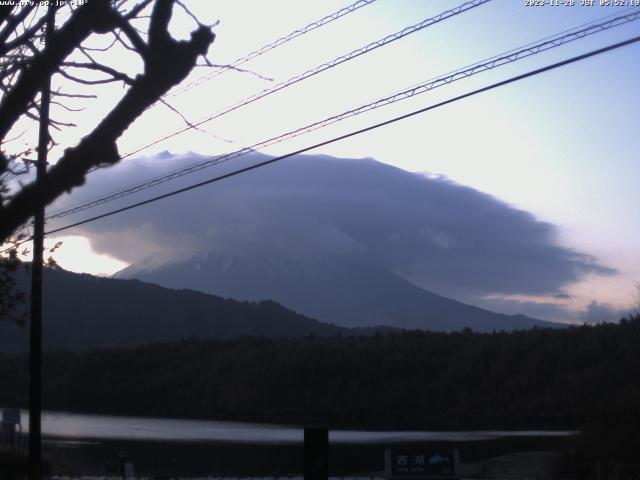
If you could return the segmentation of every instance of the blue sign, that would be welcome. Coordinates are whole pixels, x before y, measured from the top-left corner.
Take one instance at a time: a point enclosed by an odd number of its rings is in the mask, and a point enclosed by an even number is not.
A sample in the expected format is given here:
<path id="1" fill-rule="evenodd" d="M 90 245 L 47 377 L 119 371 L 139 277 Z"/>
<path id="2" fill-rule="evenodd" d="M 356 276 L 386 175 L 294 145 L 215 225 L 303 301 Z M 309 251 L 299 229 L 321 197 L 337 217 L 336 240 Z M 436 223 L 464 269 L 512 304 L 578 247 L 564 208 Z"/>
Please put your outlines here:
<path id="1" fill-rule="evenodd" d="M 457 450 L 445 451 L 435 451 L 400 449 L 387 449 L 385 452 L 385 471 L 387 480 L 415 479 L 436 479 L 440 480 L 449 479 L 457 479 L 459 468 L 459 455 Z"/>

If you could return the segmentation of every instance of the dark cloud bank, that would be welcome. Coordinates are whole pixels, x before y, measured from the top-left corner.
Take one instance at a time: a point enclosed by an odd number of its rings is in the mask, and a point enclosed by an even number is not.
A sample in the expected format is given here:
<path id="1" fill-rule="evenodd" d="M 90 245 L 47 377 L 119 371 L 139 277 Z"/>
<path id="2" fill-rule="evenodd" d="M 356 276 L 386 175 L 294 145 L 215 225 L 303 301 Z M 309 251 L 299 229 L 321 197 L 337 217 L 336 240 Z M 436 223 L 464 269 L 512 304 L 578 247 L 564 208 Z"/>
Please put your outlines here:
<path id="1" fill-rule="evenodd" d="M 411 173 L 368 159 L 348 160 L 316 155 L 297 157 L 117 216 L 82 227 L 82 232 L 90 237 L 94 248 L 130 262 L 138 262 L 153 253 L 159 258 L 179 257 L 199 251 L 255 253 L 281 255 L 293 260 L 351 254 L 365 256 L 414 284 L 444 296 L 498 310 L 510 302 L 485 299 L 489 295 L 547 295 L 565 299 L 564 288 L 589 273 L 609 275 L 616 272 L 600 264 L 592 257 L 558 244 L 555 227 L 486 194 L 443 178 Z M 95 195 L 178 168 L 190 160 L 163 155 L 153 159 L 134 161 L 93 177 L 75 199 Z M 508 310 L 521 306 L 521 312 L 544 318 L 561 319 L 563 308 L 555 305 L 511 301 Z M 217 172 L 215 167 L 183 180 L 183 184 L 214 176 Z M 257 153 L 251 155 L 250 161 L 260 161 L 267 157 Z M 67 198 L 60 205 L 72 203 Z"/>

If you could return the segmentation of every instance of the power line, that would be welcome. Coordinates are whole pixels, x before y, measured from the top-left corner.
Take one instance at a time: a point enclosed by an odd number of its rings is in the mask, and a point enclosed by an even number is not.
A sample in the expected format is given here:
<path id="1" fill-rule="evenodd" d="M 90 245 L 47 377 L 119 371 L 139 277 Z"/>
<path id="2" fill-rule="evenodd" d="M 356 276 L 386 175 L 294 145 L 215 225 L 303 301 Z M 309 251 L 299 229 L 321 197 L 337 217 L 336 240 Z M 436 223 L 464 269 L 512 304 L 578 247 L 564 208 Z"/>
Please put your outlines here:
<path id="1" fill-rule="evenodd" d="M 425 19 L 417 24 L 406 27 L 402 30 L 343 55 L 287 80 L 244 99 L 219 111 L 215 114 L 191 124 L 184 128 L 173 132 L 157 139 L 152 142 L 120 156 L 119 160 L 132 156 L 150 147 L 200 126 L 208 122 L 256 101 L 280 90 L 346 62 L 415 32 L 488 2 L 492 0 L 472 0 L 452 9 L 443 12 L 438 15 Z M 103 167 L 93 167 L 88 174 L 100 169 Z"/>
<path id="2" fill-rule="evenodd" d="M 635 13 L 613 19 L 548 41 L 530 44 L 519 50 L 513 50 L 503 55 L 497 55 L 482 63 L 476 63 L 464 68 L 427 81 L 373 102 L 314 123 L 298 129 L 252 145 L 228 154 L 212 158 L 197 164 L 147 181 L 96 199 L 73 208 L 64 210 L 47 218 L 56 218 L 79 212 L 166 182 L 198 171 L 246 154 L 254 150 L 272 145 L 318 129 L 356 115 L 388 105 L 470 76 L 551 49 L 592 34 L 636 20 L 640 17 L 640 10 Z"/>
<path id="3" fill-rule="evenodd" d="M 492 0 L 471 0 L 452 9 L 443 12 L 433 17 L 427 18 L 416 24 L 407 27 L 393 34 L 389 35 L 313 68 L 279 83 L 272 87 L 250 96 L 222 109 L 210 116 L 191 124 L 185 128 L 175 131 L 120 157 L 121 159 L 134 155 L 149 147 L 193 129 L 274 93 L 340 65 L 421 30 L 484 4 Z"/>
<path id="4" fill-rule="evenodd" d="M 607 21 L 551 39 L 527 45 L 518 50 L 511 50 L 505 54 L 495 56 L 486 61 L 477 63 L 432 79 L 391 95 L 311 124 L 221 156 L 212 157 L 196 164 L 131 186 L 73 207 L 65 209 L 49 215 L 47 219 L 59 218 L 83 211 L 141 191 L 180 177 L 193 173 L 247 154 L 253 151 L 279 143 L 378 108 L 428 92 L 434 89 L 491 69 L 529 57 L 590 35 L 640 19 L 640 10 L 630 14 L 613 18 Z"/>
<path id="5" fill-rule="evenodd" d="M 508 55 L 534 46 L 548 40 L 555 39 L 564 35 L 573 35 L 583 30 L 589 30 L 594 27 L 597 30 L 590 33 L 595 33 L 633 21 L 638 19 L 638 14 L 627 15 L 627 12 L 640 12 L 637 8 L 632 7 L 621 11 L 607 15 L 553 34 L 514 48 L 473 63 L 469 64 L 464 67 L 458 68 L 440 76 L 443 77 L 489 62 L 500 57 L 504 57 Z M 421 85 L 426 82 L 420 82 L 395 92 L 399 93 Z M 612 18 L 611 22 L 605 21 Z"/>
<path id="6" fill-rule="evenodd" d="M 270 43 L 264 45 L 243 56 L 238 58 L 228 65 L 224 65 L 214 72 L 190 83 L 175 92 L 174 95 L 199 85 L 229 70 L 234 69 L 241 65 L 262 55 L 294 39 L 332 22 L 336 20 L 376 1 L 377 0 L 359 0 L 352 4 L 293 31 L 286 35 L 281 37 Z"/>
<path id="7" fill-rule="evenodd" d="M 263 46 L 233 61 L 231 64 L 219 66 L 216 72 L 208 76 L 203 77 L 177 89 L 171 93 L 161 97 L 161 100 L 176 96 L 197 86 L 229 70 L 236 69 L 239 65 L 243 64 L 311 31 L 326 25 L 336 20 L 376 1 L 377 0 L 359 0 L 352 4 L 306 25 L 287 34 L 270 43 Z M 126 158 L 170 137 L 166 137 L 136 150 L 119 157 L 120 160 Z M 189 124 L 187 130 L 198 127 L 198 124 Z M 147 110 L 163 103 L 159 101 L 150 106 Z M 103 167 L 95 167 L 88 171 L 91 173 Z"/>
<path id="8" fill-rule="evenodd" d="M 50 235 L 133 209 L 210 184 L 262 167 L 266 166 L 296 155 L 380 128 L 473 96 L 531 77 L 629 45 L 640 41 L 640 35 L 630 39 L 620 42 L 543 67 L 507 79 L 457 96 L 394 118 L 320 142 L 315 144 L 253 165 L 200 182 L 117 209 L 62 227 L 48 231 L 45 235 Z"/>

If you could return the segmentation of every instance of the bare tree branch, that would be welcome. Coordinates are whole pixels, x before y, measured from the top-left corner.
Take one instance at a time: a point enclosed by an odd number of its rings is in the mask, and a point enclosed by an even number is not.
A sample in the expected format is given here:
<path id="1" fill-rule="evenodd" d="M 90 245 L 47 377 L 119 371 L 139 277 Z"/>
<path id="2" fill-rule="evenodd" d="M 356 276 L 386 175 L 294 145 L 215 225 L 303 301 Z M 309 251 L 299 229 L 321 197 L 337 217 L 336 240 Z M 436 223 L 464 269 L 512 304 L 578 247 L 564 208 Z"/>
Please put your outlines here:
<path id="1" fill-rule="evenodd" d="M 174 107 L 161 97 L 158 101 L 167 107 L 181 118 L 187 126 L 194 130 L 202 133 L 227 143 L 234 143 L 233 141 L 216 135 L 211 132 L 201 128 L 189 121 L 178 109 Z"/>
<path id="2" fill-rule="evenodd" d="M 207 59 L 205 57 L 205 64 L 201 65 L 195 65 L 198 67 L 204 67 L 217 68 L 227 70 L 232 70 L 241 73 L 245 73 L 249 74 L 266 81 L 272 82 L 275 80 L 271 77 L 268 77 L 261 74 L 252 70 L 242 68 L 238 67 L 228 64 L 216 64 L 212 63 Z"/>
<path id="3" fill-rule="evenodd" d="M 86 110 L 83 108 L 73 108 L 68 106 L 61 102 L 55 101 L 51 101 L 51 105 L 56 105 L 60 107 L 69 112 L 78 112 Z"/>
<path id="4" fill-rule="evenodd" d="M 118 37 L 115 32 L 112 32 L 114 35 L 112 42 L 105 47 L 91 47 L 83 46 L 82 48 L 84 51 L 103 52 L 110 50 L 116 43 L 118 41 Z"/>
<path id="5" fill-rule="evenodd" d="M 10 6 L 9 8 L 3 11 L 8 13 L 3 20 L 6 20 L 6 23 L 4 27 L 0 32 L 0 45 L 4 45 L 8 39 L 15 31 L 16 26 L 22 22 L 32 11 L 35 6 L 35 1 L 34 4 L 28 4 L 18 11 L 17 15 L 13 16 L 11 13 L 13 7 Z"/>
<path id="6" fill-rule="evenodd" d="M 136 77 L 134 82 L 117 104 L 92 132 L 82 139 L 77 146 L 66 150 L 62 156 L 41 179 L 22 188 L 0 210 L 0 242 L 6 239 L 33 214 L 38 205 L 47 204 L 64 193 L 84 183 L 86 174 L 92 168 L 116 163 L 120 159 L 115 142 L 142 112 L 184 79 L 194 67 L 199 57 L 205 55 L 215 36 L 208 27 L 201 26 L 191 33 L 190 41 L 174 40 L 167 29 L 175 0 L 155 0 L 149 30 L 149 43 L 144 45 L 144 52 L 138 51 L 144 62 L 144 72 Z M 44 49 L 51 57 L 34 61 L 34 69 L 37 63 L 40 70 L 50 74 L 58 69 L 64 60 L 63 53 L 70 51 L 73 47 L 61 33 L 84 11 L 82 7 L 72 17 L 56 34 L 62 46 L 52 42 L 58 48 Z M 94 31 L 105 34 L 108 27 L 122 28 L 127 22 L 121 15 L 111 10 L 102 22 L 94 23 Z M 28 94 L 35 96 L 37 82 L 32 78 L 33 85 L 23 86 L 22 96 L 13 100 L 14 109 L 29 103 Z M 4 121 L 4 116 L 0 115 L 0 139 L 4 136 L 15 120 Z M 81 44 L 89 33 L 84 28 L 76 38 L 76 46 Z M 15 110 L 6 109 L 4 98 L 0 105 L 0 114 L 3 110 L 17 119 Z M 108 0 L 93 0 L 86 5 L 108 5 Z M 93 16 L 84 13 L 88 21 L 96 21 Z M 18 79 L 18 84 L 25 84 L 24 74 Z M 6 96 L 14 93 L 17 84 Z M 92 10 L 94 15 L 100 11 Z M 127 32 L 130 41 L 132 36 Z"/>
<path id="7" fill-rule="evenodd" d="M 30 68 L 23 71 L 14 86 L 5 96 L 0 104 L 0 138 L 4 137 L 23 112 L 29 101 L 34 98 L 41 85 L 43 80 L 57 70 L 64 59 L 93 32 L 105 32 L 114 27 L 115 19 L 108 0 L 93 0 L 80 7 L 66 24 L 52 34 L 51 41 L 42 52 L 36 52 Z"/>
<path id="8" fill-rule="evenodd" d="M 130 20 L 138 16 L 138 14 L 148 6 L 152 1 L 153 0 L 143 0 L 142 2 L 137 5 L 129 12 L 125 15 L 125 19 Z"/>
<path id="9" fill-rule="evenodd" d="M 52 96 L 56 96 L 68 98 L 76 98 L 89 99 L 93 99 L 97 98 L 97 95 L 89 94 L 72 94 L 59 91 L 61 90 L 51 91 Z"/>
<path id="10" fill-rule="evenodd" d="M 182 9 L 185 13 L 193 19 L 196 24 L 196 25 L 201 26 L 202 24 L 194 14 L 188 9 L 184 3 L 179 0 L 176 0 L 176 2 Z"/>
<path id="11" fill-rule="evenodd" d="M 102 72 L 107 74 L 111 76 L 111 79 L 104 79 L 107 81 L 122 81 L 130 85 L 132 85 L 135 81 L 134 79 L 125 74 L 105 65 L 100 64 L 96 62 L 87 63 L 79 62 L 63 62 L 62 66 L 76 68 L 93 70 Z M 104 80 L 98 80 L 102 83 L 106 83 Z M 63 73 L 60 70 L 59 73 Z"/>
<path id="12" fill-rule="evenodd" d="M 117 37 L 123 45 L 129 49 L 135 51 L 139 54 L 144 58 L 146 58 L 149 50 L 147 45 L 137 32 L 131 25 L 127 20 L 120 16 L 118 19 L 118 25 L 122 30 L 123 32 L 132 43 L 133 47 L 126 46 L 126 43 L 121 40 L 119 36 Z"/>
<path id="13" fill-rule="evenodd" d="M 120 79 L 113 78 L 90 80 L 81 78 L 66 71 L 62 69 L 56 72 L 67 79 L 80 84 L 87 85 L 97 85 L 111 83 L 121 81 Z"/>
<path id="14" fill-rule="evenodd" d="M 27 29 L 20 35 L 11 41 L 7 42 L 0 46 L 0 55 L 10 51 L 22 45 L 34 36 L 42 27 L 46 21 L 46 17 L 43 16 L 35 25 Z"/>
<path id="15" fill-rule="evenodd" d="M 139 53 L 137 49 L 127 43 L 122 37 L 119 32 L 114 32 L 114 33 L 116 37 L 116 41 L 120 44 L 126 49 L 134 52 Z"/>

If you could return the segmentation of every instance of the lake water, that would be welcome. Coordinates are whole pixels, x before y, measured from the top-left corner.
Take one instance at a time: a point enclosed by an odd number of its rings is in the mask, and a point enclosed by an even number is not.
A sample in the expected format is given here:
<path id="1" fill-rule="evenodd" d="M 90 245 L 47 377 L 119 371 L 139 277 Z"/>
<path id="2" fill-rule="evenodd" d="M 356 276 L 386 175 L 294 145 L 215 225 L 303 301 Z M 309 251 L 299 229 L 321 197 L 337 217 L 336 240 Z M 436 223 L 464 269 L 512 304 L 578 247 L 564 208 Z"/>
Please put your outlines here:
<path id="1" fill-rule="evenodd" d="M 280 444 L 302 443 L 304 429 L 288 426 L 219 421 L 150 418 L 92 415 L 58 412 L 44 412 L 42 418 L 42 435 L 67 440 L 111 440 L 116 439 L 158 441 L 187 441 Z M 367 444 L 446 441 L 446 442 L 485 441 L 511 437 L 564 437 L 578 433 L 571 431 L 457 431 L 453 432 L 433 431 L 369 431 L 331 430 L 329 434 L 330 442 L 342 444 Z M 22 411 L 22 432 L 28 432 L 28 413 Z"/>

